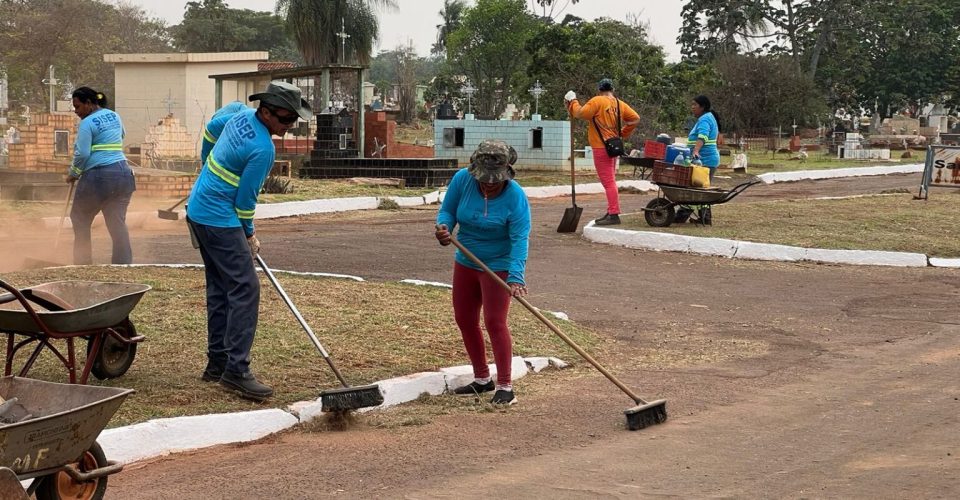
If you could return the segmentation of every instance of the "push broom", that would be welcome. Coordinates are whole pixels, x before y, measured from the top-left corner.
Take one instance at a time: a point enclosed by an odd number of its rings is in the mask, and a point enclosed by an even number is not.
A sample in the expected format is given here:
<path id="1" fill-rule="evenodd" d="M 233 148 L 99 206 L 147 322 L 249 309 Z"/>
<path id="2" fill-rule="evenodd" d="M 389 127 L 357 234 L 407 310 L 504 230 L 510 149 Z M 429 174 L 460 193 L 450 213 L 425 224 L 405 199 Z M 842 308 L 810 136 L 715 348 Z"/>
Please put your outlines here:
<path id="1" fill-rule="evenodd" d="M 667 420 L 666 399 L 647 401 L 643 400 L 578 345 L 524 298 L 516 295 L 515 298 L 536 317 L 587 361 L 635 402 L 635 406 L 624 411 L 626 418 L 626 425 L 629 430 L 638 430 L 650 426 L 662 423 Z M 484 272 L 509 292 L 511 291 L 509 285 L 451 235 L 451 242 L 469 259 L 482 268 Z"/>
<path id="2" fill-rule="evenodd" d="M 327 412 L 343 413 L 360 408 L 378 406 L 383 403 L 384 399 L 378 385 L 350 386 L 345 379 L 319 340 L 279 283 L 260 255 L 255 256 L 257 262 L 281 297 L 292 312 L 314 345 L 328 364 L 343 387 L 321 392 L 322 411 Z"/>

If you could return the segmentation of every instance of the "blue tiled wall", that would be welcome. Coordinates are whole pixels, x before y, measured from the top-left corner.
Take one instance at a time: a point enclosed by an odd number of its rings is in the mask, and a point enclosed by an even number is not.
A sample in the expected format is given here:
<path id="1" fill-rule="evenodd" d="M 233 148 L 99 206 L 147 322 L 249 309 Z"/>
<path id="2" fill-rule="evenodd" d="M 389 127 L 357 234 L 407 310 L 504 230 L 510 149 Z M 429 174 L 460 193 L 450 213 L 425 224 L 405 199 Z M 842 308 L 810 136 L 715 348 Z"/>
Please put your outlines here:
<path id="1" fill-rule="evenodd" d="M 435 158 L 456 158 L 461 166 L 468 164 L 470 156 L 480 142 L 485 139 L 494 139 L 503 140 L 515 148 L 518 154 L 517 167 L 523 169 L 559 170 L 569 168 L 570 144 L 570 123 L 566 121 L 534 121 L 530 120 L 514 121 L 488 120 L 436 120 L 434 124 L 435 130 Z M 464 128 L 464 147 L 445 147 L 444 142 L 444 131 L 448 128 Z M 543 149 L 532 149 L 529 144 L 531 129 L 539 127 L 543 128 Z"/>

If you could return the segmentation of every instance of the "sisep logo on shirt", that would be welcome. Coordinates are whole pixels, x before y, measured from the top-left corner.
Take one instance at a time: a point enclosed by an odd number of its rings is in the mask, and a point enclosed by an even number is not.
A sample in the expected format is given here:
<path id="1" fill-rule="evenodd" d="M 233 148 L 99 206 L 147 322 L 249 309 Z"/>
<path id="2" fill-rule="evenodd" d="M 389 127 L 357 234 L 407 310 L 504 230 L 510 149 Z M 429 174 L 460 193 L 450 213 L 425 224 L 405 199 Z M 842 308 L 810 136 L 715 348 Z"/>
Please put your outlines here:
<path id="1" fill-rule="evenodd" d="M 231 121 L 235 133 L 231 135 L 229 139 L 232 146 L 238 148 L 241 146 L 244 139 L 253 139 L 256 137 L 256 133 L 247 116 L 239 116 L 232 120 Z"/>
<path id="2" fill-rule="evenodd" d="M 117 117 L 114 113 L 102 113 L 93 117 L 91 121 L 97 128 L 101 132 L 119 127 L 119 121 Z"/>

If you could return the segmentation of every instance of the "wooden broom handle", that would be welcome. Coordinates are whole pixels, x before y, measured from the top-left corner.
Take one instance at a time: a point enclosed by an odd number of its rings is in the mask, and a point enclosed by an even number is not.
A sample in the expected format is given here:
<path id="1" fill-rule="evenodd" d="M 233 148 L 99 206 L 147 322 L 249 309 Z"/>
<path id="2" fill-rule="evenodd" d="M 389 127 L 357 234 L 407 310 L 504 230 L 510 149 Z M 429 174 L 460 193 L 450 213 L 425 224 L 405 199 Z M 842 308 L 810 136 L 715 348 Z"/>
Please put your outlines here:
<path id="1" fill-rule="evenodd" d="M 513 296 L 535 316 L 573 349 L 582 357 L 591 364 L 607 378 L 638 404 L 646 404 L 647 402 L 638 396 L 570 338 L 533 306 L 522 296 Z M 451 234 L 451 242 L 465 255 L 476 264 L 481 267 L 484 272 L 502 286 L 507 292 L 513 294 L 510 286 L 456 239 Z"/>

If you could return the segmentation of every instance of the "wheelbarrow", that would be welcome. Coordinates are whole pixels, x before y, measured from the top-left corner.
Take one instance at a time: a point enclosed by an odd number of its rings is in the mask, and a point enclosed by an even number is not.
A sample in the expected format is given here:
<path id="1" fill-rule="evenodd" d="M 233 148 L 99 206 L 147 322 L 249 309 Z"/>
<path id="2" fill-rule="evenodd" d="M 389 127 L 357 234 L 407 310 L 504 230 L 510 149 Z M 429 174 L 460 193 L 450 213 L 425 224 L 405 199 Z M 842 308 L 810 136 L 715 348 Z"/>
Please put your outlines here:
<path id="1" fill-rule="evenodd" d="M 712 224 L 711 206 L 728 202 L 749 187 L 762 182 L 755 179 L 738 185 L 731 189 L 727 190 L 716 188 L 701 188 L 678 186 L 658 183 L 658 196 L 649 202 L 643 210 L 646 222 L 652 227 L 668 227 L 675 221 L 678 206 L 691 212 L 696 208 L 700 209 L 699 221 L 706 225 Z"/>
<path id="2" fill-rule="evenodd" d="M 69 499 L 102 499 L 107 486 L 107 476 L 122 471 L 123 465 L 107 459 L 96 439 L 129 394 L 135 392 L 130 389 L 65 384 L 8 376 L 0 379 L 0 428 L 0 492 L 3 498 L 17 498 L 18 488 L 21 498 L 34 494 L 38 500 Z M 10 483 L 10 470 L 16 475 L 16 481 L 33 480 L 25 492 L 18 482 Z"/>
<path id="3" fill-rule="evenodd" d="M 136 354 L 137 344 L 145 339 L 137 333 L 129 314 L 151 286 L 141 284 L 86 281 L 59 281 L 18 289 L 0 279 L 0 333 L 7 335 L 4 375 L 11 376 L 16 355 L 23 347 L 34 346 L 17 375 L 25 377 L 44 349 L 50 350 L 67 370 L 70 383 L 86 384 L 89 373 L 102 380 L 121 377 L 130 367 Z M 86 356 L 82 366 L 78 364 L 75 342 L 78 338 L 86 340 Z M 54 340 L 63 340 L 66 344 L 66 355 L 55 345 Z"/>

